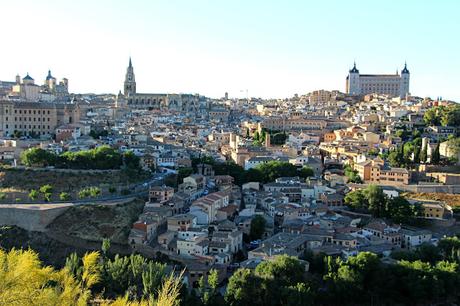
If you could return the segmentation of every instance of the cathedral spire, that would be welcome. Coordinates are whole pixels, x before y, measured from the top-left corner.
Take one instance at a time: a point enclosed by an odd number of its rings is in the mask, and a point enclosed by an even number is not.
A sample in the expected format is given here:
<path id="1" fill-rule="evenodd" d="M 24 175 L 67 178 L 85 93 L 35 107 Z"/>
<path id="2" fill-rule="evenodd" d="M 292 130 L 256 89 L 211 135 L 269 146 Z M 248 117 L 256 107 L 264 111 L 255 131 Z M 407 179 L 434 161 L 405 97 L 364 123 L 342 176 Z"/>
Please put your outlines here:
<path id="1" fill-rule="evenodd" d="M 131 95 L 136 93 L 136 85 L 134 71 L 132 64 L 132 61 L 130 56 L 129 59 L 129 65 L 126 72 L 124 86 L 124 94 L 127 95 Z"/>

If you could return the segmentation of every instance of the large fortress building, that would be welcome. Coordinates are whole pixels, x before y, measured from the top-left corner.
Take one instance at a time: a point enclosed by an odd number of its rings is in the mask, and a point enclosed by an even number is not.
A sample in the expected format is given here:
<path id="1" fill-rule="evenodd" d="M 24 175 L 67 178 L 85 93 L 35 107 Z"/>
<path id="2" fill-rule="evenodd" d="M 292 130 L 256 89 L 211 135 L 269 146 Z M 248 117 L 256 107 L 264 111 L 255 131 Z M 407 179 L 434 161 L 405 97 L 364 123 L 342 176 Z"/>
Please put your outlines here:
<path id="1" fill-rule="evenodd" d="M 409 88 L 410 74 L 406 64 L 400 74 L 397 71 L 396 74 L 360 74 L 355 63 L 352 69 L 349 70 L 349 74 L 346 78 L 346 93 L 352 95 L 362 95 L 375 93 L 380 94 L 387 94 L 391 96 L 405 98 L 408 93 L 409 95 Z"/>
<path id="2" fill-rule="evenodd" d="M 172 111 L 176 111 L 186 113 L 193 113 L 197 112 L 200 106 L 200 96 L 197 94 L 173 94 L 151 93 L 138 93 L 136 90 L 136 83 L 133 65 L 130 57 L 125 77 L 123 93 L 119 92 L 116 102 L 116 107 L 127 107 L 133 109 L 167 110 Z"/>
<path id="3" fill-rule="evenodd" d="M 18 135 L 38 137 L 44 135 L 53 135 L 56 128 L 60 126 L 79 122 L 81 110 L 77 101 L 70 98 L 68 91 L 68 81 L 65 77 L 59 84 L 56 79 L 51 74 L 49 70 L 43 85 L 37 85 L 32 77 L 28 73 L 22 80 L 18 74 L 15 82 L 1 82 L 3 86 L 0 91 L 0 136 L 9 136 Z"/>

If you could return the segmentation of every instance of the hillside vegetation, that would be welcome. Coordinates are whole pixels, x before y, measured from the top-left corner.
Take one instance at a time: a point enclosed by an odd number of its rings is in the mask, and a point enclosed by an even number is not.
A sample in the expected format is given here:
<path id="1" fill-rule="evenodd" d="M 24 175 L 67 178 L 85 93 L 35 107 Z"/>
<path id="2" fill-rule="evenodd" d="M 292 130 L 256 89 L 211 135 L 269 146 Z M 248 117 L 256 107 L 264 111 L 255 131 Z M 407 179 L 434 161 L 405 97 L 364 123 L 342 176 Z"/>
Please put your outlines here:
<path id="1" fill-rule="evenodd" d="M 127 244 L 127 239 L 132 225 L 137 219 L 143 208 L 144 204 L 144 200 L 135 200 L 129 203 L 113 205 L 88 205 L 72 207 L 57 218 L 47 228 L 54 233 L 83 239 L 93 241 L 101 241 L 105 238 L 109 238 L 112 242 L 122 244 Z"/>

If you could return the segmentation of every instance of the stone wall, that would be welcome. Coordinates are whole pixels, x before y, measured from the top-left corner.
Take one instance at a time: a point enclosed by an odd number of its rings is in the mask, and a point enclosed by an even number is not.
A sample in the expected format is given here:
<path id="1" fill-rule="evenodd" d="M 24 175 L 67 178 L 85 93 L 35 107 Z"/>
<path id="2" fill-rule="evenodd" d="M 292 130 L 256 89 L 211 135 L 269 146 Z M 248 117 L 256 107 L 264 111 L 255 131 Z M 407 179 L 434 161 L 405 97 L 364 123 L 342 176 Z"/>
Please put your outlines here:
<path id="1" fill-rule="evenodd" d="M 403 185 L 396 187 L 399 189 L 406 191 L 417 193 L 441 193 L 460 194 L 460 185 L 434 185 L 429 184 L 425 185 Z"/>
<path id="2" fill-rule="evenodd" d="M 17 226 L 29 231 L 45 231 L 48 224 L 49 224 L 57 217 L 69 208 L 72 204 L 42 204 L 38 205 L 28 204 L 2 204 L 0 207 L 0 225 L 4 225 Z"/>

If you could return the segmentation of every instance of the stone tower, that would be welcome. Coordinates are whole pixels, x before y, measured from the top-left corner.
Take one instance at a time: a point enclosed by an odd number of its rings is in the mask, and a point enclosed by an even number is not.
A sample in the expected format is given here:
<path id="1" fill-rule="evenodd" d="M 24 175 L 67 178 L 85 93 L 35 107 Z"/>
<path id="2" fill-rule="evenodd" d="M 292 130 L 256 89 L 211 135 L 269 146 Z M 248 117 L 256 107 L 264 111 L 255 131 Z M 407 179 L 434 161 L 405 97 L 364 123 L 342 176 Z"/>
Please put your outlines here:
<path id="1" fill-rule="evenodd" d="M 131 58 L 129 58 L 129 65 L 125 76 L 124 87 L 124 94 L 125 96 L 132 95 L 136 93 L 136 86 L 135 77 L 132 64 Z"/>
<path id="2" fill-rule="evenodd" d="M 404 68 L 401 72 L 400 95 L 401 98 L 406 98 L 406 95 L 409 94 L 409 89 L 410 73 L 408 69 L 407 68 L 407 64 L 406 62 Z"/>
<path id="3" fill-rule="evenodd" d="M 268 148 L 271 146 L 271 139 L 270 139 L 271 137 L 269 132 L 266 132 L 265 137 L 265 147 Z"/>
<path id="4" fill-rule="evenodd" d="M 356 67 L 356 63 L 355 62 L 353 68 L 349 71 L 349 75 L 347 76 L 346 89 L 346 93 L 349 94 L 353 95 L 357 95 L 361 93 L 360 87 L 359 76 L 359 71 Z"/>

